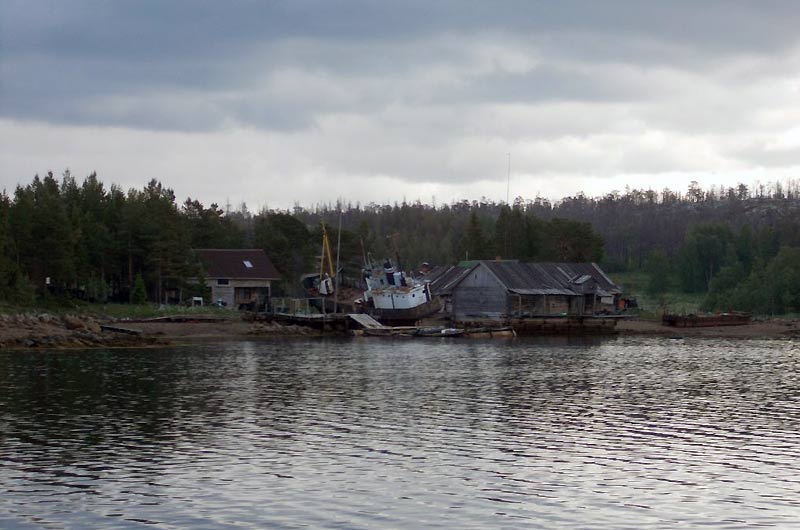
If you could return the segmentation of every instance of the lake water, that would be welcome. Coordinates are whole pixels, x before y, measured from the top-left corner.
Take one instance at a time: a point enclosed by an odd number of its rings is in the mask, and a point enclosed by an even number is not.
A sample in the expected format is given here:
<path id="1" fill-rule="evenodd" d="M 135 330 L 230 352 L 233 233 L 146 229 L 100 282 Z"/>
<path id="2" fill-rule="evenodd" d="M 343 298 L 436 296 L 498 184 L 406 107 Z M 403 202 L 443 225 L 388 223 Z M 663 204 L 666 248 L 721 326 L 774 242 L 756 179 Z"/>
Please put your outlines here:
<path id="1" fill-rule="evenodd" d="M 751 528 L 759 526 L 800 529 L 800 343 L 796 341 L 727 341 L 618 338 L 603 341 L 529 340 L 471 342 L 463 339 L 391 340 L 366 339 L 236 342 L 166 349 L 53 352 L 0 352 L 0 528 L 402 528 Z"/>

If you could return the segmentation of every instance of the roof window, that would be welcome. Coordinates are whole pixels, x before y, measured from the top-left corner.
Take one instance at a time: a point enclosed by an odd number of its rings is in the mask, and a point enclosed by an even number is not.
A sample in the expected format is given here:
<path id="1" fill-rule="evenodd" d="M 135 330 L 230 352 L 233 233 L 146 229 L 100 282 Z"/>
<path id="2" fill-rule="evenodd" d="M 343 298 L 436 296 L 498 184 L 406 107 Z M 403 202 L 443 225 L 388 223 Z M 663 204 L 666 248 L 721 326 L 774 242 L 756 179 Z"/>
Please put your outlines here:
<path id="1" fill-rule="evenodd" d="M 243 263 L 246 268 L 253 268 L 253 267 L 252 263 L 248 260 L 243 260 Z"/>

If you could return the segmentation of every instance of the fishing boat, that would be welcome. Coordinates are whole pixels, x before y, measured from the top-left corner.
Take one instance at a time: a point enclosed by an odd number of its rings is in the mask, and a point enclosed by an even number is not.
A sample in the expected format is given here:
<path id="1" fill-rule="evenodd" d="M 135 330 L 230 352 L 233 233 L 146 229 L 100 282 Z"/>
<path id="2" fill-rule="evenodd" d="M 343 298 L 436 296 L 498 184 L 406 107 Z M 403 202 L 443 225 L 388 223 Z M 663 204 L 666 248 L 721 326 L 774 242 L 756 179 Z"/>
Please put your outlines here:
<path id="1" fill-rule="evenodd" d="M 375 266 L 370 256 L 366 261 L 363 273 L 363 278 L 367 287 L 363 294 L 361 301 L 363 311 L 384 323 L 411 323 L 441 310 L 441 301 L 436 297 L 432 296 L 429 282 L 417 279 L 408 275 L 387 258 L 381 266 Z"/>

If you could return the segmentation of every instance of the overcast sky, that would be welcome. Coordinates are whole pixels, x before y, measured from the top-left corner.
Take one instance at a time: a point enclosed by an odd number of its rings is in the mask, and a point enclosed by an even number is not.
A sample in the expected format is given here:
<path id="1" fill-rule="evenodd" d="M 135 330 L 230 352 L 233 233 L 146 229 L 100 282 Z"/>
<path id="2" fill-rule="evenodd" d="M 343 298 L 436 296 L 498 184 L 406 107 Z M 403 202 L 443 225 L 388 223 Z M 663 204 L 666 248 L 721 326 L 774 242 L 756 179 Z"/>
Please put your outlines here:
<path id="1" fill-rule="evenodd" d="M 705 186 L 800 178 L 800 9 L 794 1 L 509 1 L 226 1 L 73 1 L 0 0 L 0 185 L 9 191 L 38 173 L 70 171 L 79 178 L 95 170 L 104 182 L 139 188 L 154 177 L 175 189 L 177 196 L 237 205 L 244 200 L 251 210 L 345 200 L 380 203 L 407 200 L 442 203 L 462 199 L 506 199 L 508 156 L 511 152 L 511 196 L 560 198 L 581 191 L 594 196 L 625 187 L 684 190 L 693 179 Z"/>

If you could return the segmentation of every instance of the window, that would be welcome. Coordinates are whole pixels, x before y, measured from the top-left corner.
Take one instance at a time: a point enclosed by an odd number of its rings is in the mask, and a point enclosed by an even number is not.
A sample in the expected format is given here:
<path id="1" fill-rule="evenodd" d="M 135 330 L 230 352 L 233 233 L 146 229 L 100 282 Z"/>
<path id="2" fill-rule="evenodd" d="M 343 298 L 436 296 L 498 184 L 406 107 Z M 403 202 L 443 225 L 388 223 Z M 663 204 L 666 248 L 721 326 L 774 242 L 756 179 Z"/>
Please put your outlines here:
<path id="1" fill-rule="evenodd" d="M 243 263 L 246 268 L 253 268 L 253 267 L 252 263 L 248 260 L 243 260 Z"/>
<path id="2" fill-rule="evenodd" d="M 218 279 L 217 281 L 217 285 L 227 285 L 229 284 L 229 280 L 227 279 Z"/>

